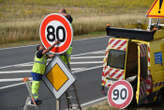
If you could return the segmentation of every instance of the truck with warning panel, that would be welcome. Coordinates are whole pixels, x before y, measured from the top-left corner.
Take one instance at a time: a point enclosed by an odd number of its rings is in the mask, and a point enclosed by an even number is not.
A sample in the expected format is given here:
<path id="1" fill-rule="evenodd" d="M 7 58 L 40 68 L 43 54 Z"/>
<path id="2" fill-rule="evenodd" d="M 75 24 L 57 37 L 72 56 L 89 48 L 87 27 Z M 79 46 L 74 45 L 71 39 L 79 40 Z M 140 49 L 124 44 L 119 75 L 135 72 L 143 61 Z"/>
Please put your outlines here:
<path id="1" fill-rule="evenodd" d="M 141 104 L 145 104 L 154 102 L 159 101 L 164 98 L 164 38 L 163 38 L 156 40 L 154 34 L 158 32 L 157 28 L 159 28 L 160 24 L 160 19 L 158 19 L 164 17 L 164 10 L 159 11 L 159 7 L 160 5 L 162 10 L 164 7 L 163 3 L 164 4 L 162 0 L 155 0 L 152 6 L 148 11 L 147 13 L 147 17 L 150 17 L 149 20 L 148 30 L 134 29 L 130 29 L 116 28 L 108 26 L 106 28 L 107 36 L 109 36 L 109 40 L 106 47 L 104 59 L 103 63 L 102 78 L 102 89 L 104 90 L 105 87 L 110 88 L 112 84 L 119 80 L 127 80 L 132 85 L 133 89 L 134 96 L 133 97 L 133 102 L 134 102 L 139 105 Z M 152 18 L 157 18 L 157 22 L 156 25 L 152 24 Z M 158 27 L 154 30 L 153 31 L 153 26 L 154 26 Z"/>
<path id="2" fill-rule="evenodd" d="M 109 40 L 106 49 L 103 66 L 102 79 L 102 84 L 103 88 L 105 87 L 109 87 L 115 82 L 119 80 L 126 80 L 130 82 L 133 87 L 134 97 L 134 99 L 137 104 L 141 104 L 150 103 L 155 101 L 160 98 L 161 98 L 162 93 L 164 93 L 164 64 L 163 66 L 164 60 L 163 62 L 164 56 L 164 39 L 158 40 L 153 40 L 154 35 L 156 31 L 134 30 L 117 28 L 113 28 L 108 26 L 106 29 L 108 37 L 109 36 Z"/>

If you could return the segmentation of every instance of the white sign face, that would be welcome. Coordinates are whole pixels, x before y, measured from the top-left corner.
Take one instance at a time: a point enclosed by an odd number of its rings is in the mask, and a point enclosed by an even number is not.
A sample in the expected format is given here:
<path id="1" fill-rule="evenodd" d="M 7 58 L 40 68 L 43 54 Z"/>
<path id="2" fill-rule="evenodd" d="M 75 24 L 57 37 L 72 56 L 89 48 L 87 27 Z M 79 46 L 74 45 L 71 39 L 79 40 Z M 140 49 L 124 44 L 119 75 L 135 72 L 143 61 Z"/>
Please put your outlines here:
<path id="1" fill-rule="evenodd" d="M 112 92 L 112 98 L 114 103 L 119 104 L 123 104 L 128 98 L 128 93 L 129 95 L 128 90 L 124 85 L 119 85 L 115 87 Z"/>
<path id="2" fill-rule="evenodd" d="M 68 68 L 66 66 L 58 56 L 56 56 L 49 64 L 46 69 L 45 75 L 43 76 L 43 80 L 54 95 L 55 95 L 56 99 L 59 99 L 65 92 L 75 81 L 75 79 Z"/>
<path id="3" fill-rule="evenodd" d="M 133 90 L 129 82 L 125 81 L 121 80 L 123 81 L 118 81 L 113 84 L 110 88 L 108 92 L 108 100 L 110 105 L 116 108 L 122 109 L 128 106 L 130 103 L 133 97 Z"/>
<path id="4" fill-rule="evenodd" d="M 54 41 L 60 41 L 61 43 L 57 46 L 62 46 L 65 42 L 67 38 L 66 39 L 67 35 L 67 32 L 64 26 L 61 22 L 55 20 L 50 22 L 49 22 L 46 27 L 45 34 L 47 36 L 46 39 L 48 42 L 48 43 L 52 45 Z"/>

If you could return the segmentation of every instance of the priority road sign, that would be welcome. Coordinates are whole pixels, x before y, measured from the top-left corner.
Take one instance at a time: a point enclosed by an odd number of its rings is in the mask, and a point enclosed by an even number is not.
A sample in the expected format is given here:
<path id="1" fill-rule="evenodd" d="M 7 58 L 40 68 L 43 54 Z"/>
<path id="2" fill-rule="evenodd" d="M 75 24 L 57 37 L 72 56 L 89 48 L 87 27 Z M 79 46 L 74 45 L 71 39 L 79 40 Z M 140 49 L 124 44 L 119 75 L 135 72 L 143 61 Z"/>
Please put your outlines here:
<path id="1" fill-rule="evenodd" d="M 153 4 L 149 10 L 148 11 L 146 15 L 148 16 L 146 17 L 157 18 L 164 18 L 164 1 L 162 0 L 155 0 L 153 3 Z"/>
<path id="2" fill-rule="evenodd" d="M 45 17 L 40 25 L 39 34 L 40 32 L 40 39 L 45 48 L 47 48 L 51 46 L 55 41 L 60 41 L 61 43 L 54 47 L 51 51 L 53 53 L 60 54 L 64 53 L 68 49 L 72 42 L 73 36 L 73 31 L 72 27 L 70 23 L 63 15 L 57 13 L 54 13 L 50 14 Z"/>
<path id="3" fill-rule="evenodd" d="M 133 96 L 133 90 L 131 85 L 128 81 L 123 80 L 115 82 L 109 89 L 108 92 L 108 101 L 110 105 L 116 108 L 122 109 L 128 106 L 132 100 Z"/>
<path id="4" fill-rule="evenodd" d="M 55 95 L 56 99 L 59 99 L 63 94 L 75 81 L 75 79 L 68 68 L 66 66 L 58 56 L 54 57 L 52 61 L 49 64 L 46 69 L 45 75 L 43 76 L 43 80 L 54 95 Z"/>

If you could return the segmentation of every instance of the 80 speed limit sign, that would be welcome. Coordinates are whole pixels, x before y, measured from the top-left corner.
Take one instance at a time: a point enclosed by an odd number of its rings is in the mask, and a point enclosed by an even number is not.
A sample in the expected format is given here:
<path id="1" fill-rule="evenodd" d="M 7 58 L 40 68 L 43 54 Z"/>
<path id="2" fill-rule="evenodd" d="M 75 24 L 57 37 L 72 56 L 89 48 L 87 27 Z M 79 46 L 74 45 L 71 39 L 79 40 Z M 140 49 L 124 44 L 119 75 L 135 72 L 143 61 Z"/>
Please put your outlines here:
<path id="1" fill-rule="evenodd" d="M 52 13 L 54 14 L 50 14 L 45 17 L 42 22 L 40 26 L 40 31 L 39 29 L 40 35 L 40 39 L 45 48 L 47 48 L 51 46 L 54 42 L 59 41 L 60 41 L 60 44 L 59 44 L 52 49 L 51 52 L 59 54 L 63 53 L 68 49 L 72 42 L 73 36 L 73 30 L 71 25 L 69 21 L 62 15 L 57 13 Z"/>
<path id="2" fill-rule="evenodd" d="M 121 80 L 123 81 L 118 81 L 116 82 L 109 88 L 108 93 L 108 101 L 110 105 L 116 108 L 122 109 L 128 106 L 132 100 L 133 96 L 133 90 L 131 84 L 127 81 Z"/>

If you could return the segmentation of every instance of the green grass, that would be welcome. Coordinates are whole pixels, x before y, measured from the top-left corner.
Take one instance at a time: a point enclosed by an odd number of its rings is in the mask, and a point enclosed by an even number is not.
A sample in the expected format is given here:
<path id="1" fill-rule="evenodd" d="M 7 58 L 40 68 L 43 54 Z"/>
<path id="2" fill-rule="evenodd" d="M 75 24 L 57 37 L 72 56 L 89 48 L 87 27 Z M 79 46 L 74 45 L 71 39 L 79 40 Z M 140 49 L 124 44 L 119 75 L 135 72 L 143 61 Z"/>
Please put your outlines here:
<path id="1" fill-rule="evenodd" d="M 67 8 L 72 15 L 76 17 L 83 16 L 93 16 L 110 15 L 114 15 L 121 14 L 138 12 L 139 13 L 145 13 L 148 8 L 149 8 L 153 1 L 154 0 L 0 0 L 0 20 L 4 21 L 11 20 L 17 20 L 21 18 L 23 19 L 32 18 L 39 18 L 44 16 L 49 13 L 56 12 L 61 8 L 65 7 L 66 8 Z"/>
<path id="2" fill-rule="evenodd" d="M 96 104 L 84 109 L 85 110 L 120 110 L 115 108 L 110 107 L 107 101 L 102 101 L 104 102 L 101 102 L 97 104 Z"/>
<path id="3" fill-rule="evenodd" d="M 66 8 L 71 15 L 72 15 L 74 19 L 73 24 L 74 34 L 76 37 L 82 34 L 86 34 L 94 32 L 105 32 L 106 23 L 112 25 L 110 26 L 125 27 L 132 28 L 136 28 L 136 26 L 140 21 L 144 26 L 148 22 L 146 18 L 144 16 L 146 12 L 150 6 L 152 4 L 153 0 L 0 0 L 0 43 L 2 44 L 7 43 L 11 43 L 19 41 L 26 41 L 39 40 L 39 26 L 43 17 L 49 13 L 59 12 L 57 11 L 62 8 Z"/>
<path id="4" fill-rule="evenodd" d="M 33 41 L 29 40 L 30 41 L 26 40 L 23 40 L 19 41 L 7 43 L 4 43 L 0 44 L 0 48 L 4 48 L 13 47 L 22 46 L 31 45 L 38 44 L 41 42 L 38 40 L 31 40 Z M 104 32 L 91 32 L 91 33 L 75 36 L 74 36 L 73 40 L 85 39 L 86 38 L 101 37 L 106 36 L 106 33 Z"/>
<path id="5" fill-rule="evenodd" d="M 110 24 L 111 26 L 126 27 L 131 28 L 135 28 L 138 21 L 139 19 L 144 25 L 146 22 L 143 16 L 141 15 L 137 15 L 129 17 L 128 17 L 129 15 L 127 14 L 125 15 L 118 15 L 116 19 L 115 16 L 109 16 L 91 17 L 82 17 L 74 19 L 73 25 L 74 33 L 74 34 L 76 37 L 83 34 L 87 34 L 93 32 L 105 32 L 105 30 L 106 24 Z M 17 42 L 15 41 L 26 40 L 30 41 L 33 40 L 39 40 L 39 28 L 41 20 L 42 19 L 38 20 L 33 19 L 31 22 L 31 20 L 27 20 L 23 21 L 23 20 L 12 22 L 13 21 L 5 23 L 7 22 L 0 23 L 0 42 L 1 44 L 6 43 Z M 129 22 L 126 22 L 127 21 Z"/>
<path id="6" fill-rule="evenodd" d="M 164 106 L 163 104 L 148 104 L 150 105 L 146 104 L 148 105 L 144 105 L 136 107 L 131 107 L 133 106 L 127 107 L 124 109 L 122 110 L 163 110 Z M 92 105 L 92 106 L 85 108 L 83 109 L 86 110 L 121 110 L 119 109 L 114 108 L 108 105 L 110 104 L 106 101 L 102 101 L 104 102 L 101 102 L 97 104 Z"/>

